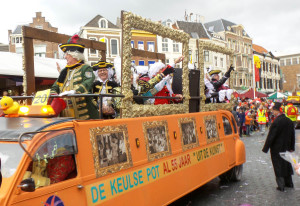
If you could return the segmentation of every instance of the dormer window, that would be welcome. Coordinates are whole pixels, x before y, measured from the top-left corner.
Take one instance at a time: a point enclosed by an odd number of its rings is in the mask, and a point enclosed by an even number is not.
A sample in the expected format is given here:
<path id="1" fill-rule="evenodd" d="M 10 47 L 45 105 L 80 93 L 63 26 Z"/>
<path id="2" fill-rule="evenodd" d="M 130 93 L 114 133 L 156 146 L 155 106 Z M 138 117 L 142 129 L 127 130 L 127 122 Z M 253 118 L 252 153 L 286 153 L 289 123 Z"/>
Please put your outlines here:
<path id="1" fill-rule="evenodd" d="M 103 19 L 100 19 L 98 23 L 99 23 L 99 27 L 102 28 L 108 28 L 108 23 L 106 19 L 102 18 Z"/>

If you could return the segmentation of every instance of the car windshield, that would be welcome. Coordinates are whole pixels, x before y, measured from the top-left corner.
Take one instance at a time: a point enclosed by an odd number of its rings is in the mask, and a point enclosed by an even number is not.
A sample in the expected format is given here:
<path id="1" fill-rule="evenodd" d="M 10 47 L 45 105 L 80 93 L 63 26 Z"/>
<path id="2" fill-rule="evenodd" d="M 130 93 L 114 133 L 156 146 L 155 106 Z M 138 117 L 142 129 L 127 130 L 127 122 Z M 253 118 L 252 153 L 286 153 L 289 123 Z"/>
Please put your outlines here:
<path id="1" fill-rule="evenodd" d="M 15 172 L 17 168 L 24 153 L 24 152 L 22 149 L 19 144 L 11 143 L 0 143 L 0 149 L 1 167 L 1 171 L 3 178 L 7 178 L 13 175 Z M 24 144 L 23 145 L 26 149 L 26 145 Z"/>

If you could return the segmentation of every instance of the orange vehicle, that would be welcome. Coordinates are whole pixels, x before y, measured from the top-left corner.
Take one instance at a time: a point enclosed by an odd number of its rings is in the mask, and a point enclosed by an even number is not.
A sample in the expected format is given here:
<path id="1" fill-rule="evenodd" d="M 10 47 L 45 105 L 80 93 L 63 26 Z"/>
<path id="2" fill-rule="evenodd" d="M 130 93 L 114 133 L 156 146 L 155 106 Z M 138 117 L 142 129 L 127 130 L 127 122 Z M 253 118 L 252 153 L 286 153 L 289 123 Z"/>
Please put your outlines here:
<path id="1" fill-rule="evenodd" d="M 0 144 L 1 152 L 3 182 L 0 191 L 0 205 L 50 205 L 61 201 L 61 205 L 121 205 L 125 205 L 130 201 L 130 205 L 163 205 L 168 204 L 218 176 L 224 179 L 240 180 L 242 172 L 242 165 L 245 161 L 245 148 L 237 132 L 235 120 L 230 112 L 223 110 L 221 111 L 151 117 L 120 119 L 102 121 L 90 120 L 84 121 L 54 118 L 50 119 L 26 118 L 0 118 L 1 136 Z M 53 183 L 49 176 L 54 172 L 46 166 L 59 157 L 69 157 L 75 166 L 72 173 Z M 48 171 L 48 176 L 44 171 Z"/>
<path id="2" fill-rule="evenodd" d="M 199 61 L 201 73 L 192 76 L 198 78 L 194 81 L 189 81 L 188 59 L 183 60 L 181 89 L 183 97 L 182 104 L 158 105 L 143 105 L 133 104 L 133 96 L 131 90 L 131 66 L 130 55 L 122 54 L 122 95 L 115 95 L 115 97 L 123 96 L 120 119 L 98 120 L 78 120 L 70 118 L 45 118 L 54 115 L 50 107 L 43 105 L 35 105 L 31 108 L 20 107 L 18 114 L 28 117 L 0 118 L 0 152 L 2 179 L 2 184 L 0 190 L 0 205 L 27 206 L 36 205 L 55 206 L 74 205 L 87 206 L 106 205 L 165 205 L 170 203 L 219 176 L 221 179 L 237 181 L 241 179 L 243 167 L 245 160 L 245 147 L 238 134 L 235 120 L 231 112 L 227 111 L 232 108 L 232 104 L 225 104 L 206 105 L 205 100 L 203 76 L 204 61 Z M 152 32 L 146 29 L 153 28 L 163 33 L 164 38 L 172 38 L 177 42 L 182 41 L 183 55 L 188 57 L 189 34 L 172 29 L 139 17 L 123 11 L 123 24 L 129 24 L 125 28 L 134 28 Z M 233 52 L 226 48 L 221 47 L 199 40 L 199 59 L 203 59 L 203 49 L 207 50 L 212 47 L 212 51 L 219 52 L 223 51 L 233 59 Z M 122 35 L 123 40 L 122 51 L 131 52 L 130 29 L 123 29 L 126 33 Z M 43 99 L 41 95 L 36 94 L 36 98 Z M 99 109 L 102 114 L 102 106 L 100 101 Z M 48 103 L 48 99 L 44 98 L 44 104 Z M 29 117 L 30 111 L 35 118 Z M 189 84 L 195 90 L 190 91 Z M 104 95 L 99 94 L 100 100 Z"/>

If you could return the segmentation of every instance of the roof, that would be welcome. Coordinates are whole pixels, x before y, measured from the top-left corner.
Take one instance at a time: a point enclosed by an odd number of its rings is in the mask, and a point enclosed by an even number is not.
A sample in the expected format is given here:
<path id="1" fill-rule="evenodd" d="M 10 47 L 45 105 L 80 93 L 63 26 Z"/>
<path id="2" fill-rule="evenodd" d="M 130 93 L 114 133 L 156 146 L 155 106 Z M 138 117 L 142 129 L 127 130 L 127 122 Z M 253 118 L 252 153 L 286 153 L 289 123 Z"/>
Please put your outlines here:
<path id="1" fill-rule="evenodd" d="M 25 24 L 23 25 L 17 25 L 17 26 L 13 32 L 11 33 L 14 34 L 21 34 L 22 30 L 22 26 L 25 26 Z M 26 25 L 27 25 L 27 24 L 26 23 Z"/>
<path id="2" fill-rule="evenodd" d="M 23 76 L 24 72 L 22 68 L 23 63 L 22 62 L 22 54 L 13 53 L 9 52 L 0 52 L 0 75 L 19 76 Z M 66 65 L 66 61 L 61 59 L 56 59 L 41 57 L 35 56 L 34 59 L 35 73 L 35 77 L 54 78 L 58 78 L 59 74 L 57 70 L 56 62 L 58 62 L 61 66 L 61 68 Z"/>
<path id="3" fill-rule="evenodd" d="M 114 24 L 102 16 L 100 15 L 98 15 L 96 16 L 85 25 L 85 27 L 95 27 L 99 28 L 99 24 L 98 23 L 101 18 L 103 18 L 107 20 L 108 22 L 108 28 L 114 28 L 118 29 L 118 27 Z"/>
<path id="4" fill-rule="evenodd" d="M 187 33 L 193 38 L 205 38 L 209 39 L 210 38 L 206 31 L 206 30 L 202 23 L 195 22 L 177 21 L 177 24 L 180 30 L 182 30 Z"/>
<path id="5" fill-rule="evenodd" d="M 252 44 L 252 46 L 254 50 L 255 51 L 259 53 L 264 54 L 268 53 L 268 51 L 264 48 L 261 46 L 254 44 Z"/>
<path id="6" fill-rule="evenodd" d="M 224 19 L 219 19 L 214 21 L 208 22 L 204 24 L 207 30 L 212 32 L 216 32 L 229 31 L 234 33 L 233 26 L 238 25 L 234 23 Z M 243 36 L 250 37 L 244 29 L 243 31 Z"/>

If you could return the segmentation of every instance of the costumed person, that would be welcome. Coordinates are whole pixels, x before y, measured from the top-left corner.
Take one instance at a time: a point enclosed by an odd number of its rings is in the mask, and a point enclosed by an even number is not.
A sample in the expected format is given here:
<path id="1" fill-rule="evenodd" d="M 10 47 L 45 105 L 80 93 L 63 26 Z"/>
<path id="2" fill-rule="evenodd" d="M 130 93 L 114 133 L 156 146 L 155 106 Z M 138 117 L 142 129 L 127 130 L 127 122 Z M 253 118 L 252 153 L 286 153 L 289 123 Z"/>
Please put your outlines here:
<path id="1" fill-rule="evenodd" d="M 286 107 L 285 108 L 285 114 L 293 123 L 295 127 L 297 123 L 298 112 L 298 108 L 293 105 L 292 103 L 288 103 Z"/>
<path id="2" fill-rule="evenodd" d="M 229 86 L 225 83 L 230 76 L 231 70 L 232 72 L 235 68 L 231 65 L 227 71 L 221 79 L 220 78 L 219 74 L 222 70 L 213 70 L 209 67 L 207 72 L 210 76 L 210 79 L 206 76 L 205 84 L 207 89 L 206 92 L 207 99 L 206 103 L 217 103 L 224 102 L 226 97 L 228 101 L 229 100 L 231 99 L 231 95 L 233 92 L 233 90 L 229 88 Z"/>
<path id="3" fill-rule="evenodd" d="M 271 157 L 274 170 L 276 178 L 277 186 L 278 184 L 277 190 L 284 191 L 284 187 L 288 187 L 292 188 L 294 187 L 292 179 L 293 171 L 292 165 L 287 161 L 282 158 L 279 153 L 288 151 L 292 153 L 295 149 L 295 130 L 292 121 L 283 114 L 280 108 L 282 103 L 276 102 L 272 109 L 273 114 L 275 115 L 275 119 L 271 126 L 266 140 L 262 151 L 266 153 L 270 150 Z"/>
<path id="4" fill-rule="evenodd" d="M 104 61 L 100 61 L 94 65 L 93 66 L 93 70 L 97 72 L 97 76 L 96 80 L 93 84 L 92 90 L 94 94 L 113 94 L 113 89 L 117 87 L 119 87 L 119 85 L 114 81 L 109 80 L 109 71 L 108 67 L 113 65 Z M 114 118 L 115 114 L 115 111 L 112 104 L 112 98 L 110 97 L 104 97 L 102 98 L 103 102 L 102 107 L 103 118 L 106 119 L 110 119 Z M 96 102 L 97 100 L 98 108 L 100 107 L 100 99 L 99 97 L 95 97 Z"/>
<path id="5" fill-rule="evenodd" d="M 146 96 L 162 96 L 179 97 L 180 99 L 149 99 L 145 101 L 150 101 L 152 104 L 154 100 L 154 105 L 164 104 L 177 103 L 183 100 L 182 99 L 183 98 L 181 94 L 174 94 L 172 88 L 172 76 L 168 74 L 170 74 L 174 72 L 174 71 L 173 67 L 184 59 L 184 56 L 181 56 L 174 61 L 174 64 L 165 66 L 162 62 L 157 62 L 151 65 L 149 71 L 149 76 L 153 78 L 149 80 L 149 82 L 154 79 L 158 77 L 159 75 L 163 75 L 163 79 L 162 79 L 154 85 L 152 85 L 153 87 L 151 88 L 146 92 L 141 95 Z M 170 71 L 171 73 L 168 72 Z"/>
<path id="6" fill-rule="evenodd" d="M 77 43 L 79 36 L 75 34 L 67 43 L 59 45 L 60 49 L 64 52 L 64 57 L 67 61 L 67 66 L 63 69 L 61 71 L 58 78 L 51 88 L 51 94 L 59 94 L 59 96 L 63 96 L 77 94 L 86 94 L 91 92 L 92 87 L 95 77 L 93 73 L 93 69 L 89 66 L 84 63 L 84 56 L 83 54 L 85 46 Z M 95 119 L 99 118 L 99 114 L 97 110 L 96 105 L 92 102 L 92 98 L 88 97 L 72 97 L 70 98 L 65 98 L 66 104 L 66 108 L 61 112 L 61 116 L 68 117 L 74 117 L 77 119 Z"/>
<path id="7" fill-rule="evenodd" d="M 259 128 L 259 129 L 261 133 L 261 135 L 264 135 L 265 133 L 266 124 L 268 120 L 268 115 L 266 111 L 263 106 L 263 105 L 262 103 L 259 107 L 258 111 L 257 109 L 257 114 L 256 118 Z"/>

